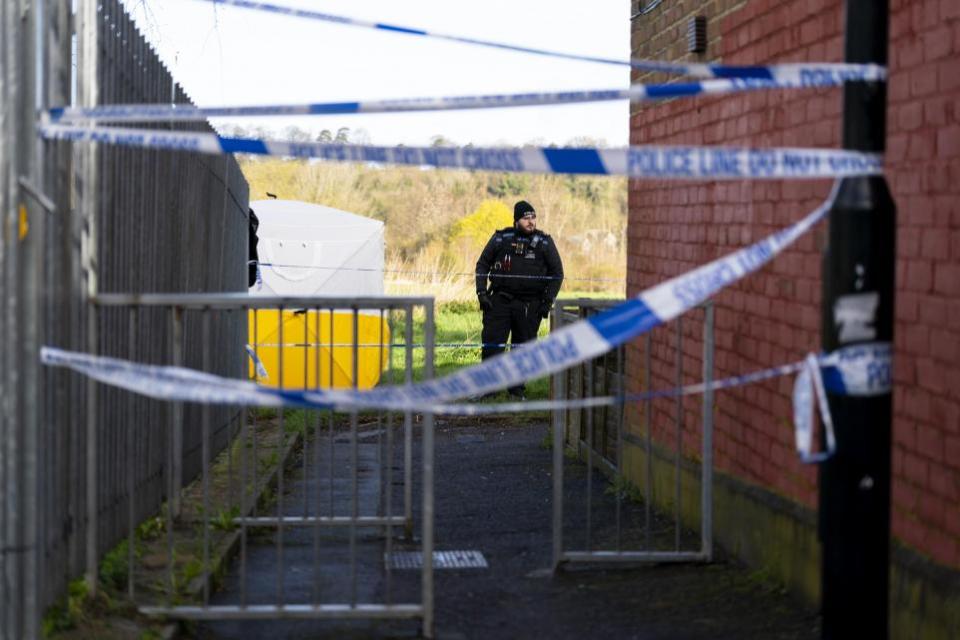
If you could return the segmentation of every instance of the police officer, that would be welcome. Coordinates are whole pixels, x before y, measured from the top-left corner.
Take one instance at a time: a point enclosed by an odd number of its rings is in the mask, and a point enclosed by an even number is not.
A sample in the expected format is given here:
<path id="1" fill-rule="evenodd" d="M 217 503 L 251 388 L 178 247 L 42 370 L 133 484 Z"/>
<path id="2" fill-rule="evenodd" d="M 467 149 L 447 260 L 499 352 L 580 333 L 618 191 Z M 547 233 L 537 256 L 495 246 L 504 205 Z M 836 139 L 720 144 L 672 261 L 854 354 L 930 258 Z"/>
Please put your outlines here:
<path id="1" fill-rule="evenodd" d="M 547 317 L 561 286 L 563 278 L 563 266 L 554 241 L 550 236 L 536 229 L 536 211 L 527 201 L 518 201 L 514 208 L 514 225 L 495 232 L 485 247 L 476 265 L 476 284 L 478 300 L 483 314 L 482 346 L 482 360 L 504 352 L 503 346 L 487 346 L 504 344 L 510 334 L 511 344 L 516 345 L 536 338 L 541 320 Z M 524 398 L 523 384 L 509 389 L 511 395 L 520 399 Z"/>
<path id="2" fill-rule="evenodd" d="M 257 233 L 259 221 L 253 209 L 249 207 L 248 232 L 248 288 L 253 287 L 257 280 L 257 272 L 259 267 L 258 248 L 258 243 L 259 239 Z"/>

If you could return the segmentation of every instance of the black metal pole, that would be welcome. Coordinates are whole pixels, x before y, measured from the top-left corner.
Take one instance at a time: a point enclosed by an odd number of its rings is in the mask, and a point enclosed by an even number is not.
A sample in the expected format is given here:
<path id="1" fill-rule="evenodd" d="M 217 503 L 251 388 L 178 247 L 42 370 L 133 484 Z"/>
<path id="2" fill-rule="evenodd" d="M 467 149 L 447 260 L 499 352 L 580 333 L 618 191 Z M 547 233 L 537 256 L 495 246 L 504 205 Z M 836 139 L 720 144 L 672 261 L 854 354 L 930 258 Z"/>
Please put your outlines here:
<path id="1" fill-rule="evenodd" d="M 823 638 L 835 639 L 856 637 L 883 639 L 888 637 L 888 614 L 892 393 L 888 391 L 878 396 L 855 396 L 827 393 L 836 432 L 836 454 L 820 466 L 820 536 L 822 543 L 822 592 Z M 823 257 L 822 344 L 826 353 L 854 343 L 893 342 L 896 210 L 886 182 L 883 177 L 843 178 L 829 217 L 828 244 Z M 882 152 L 885 147 L 886 82 L 848 82 L 844 89 L 843 148 L 869 152 Z M 889 0 L 846 0 L 845 61 L 887 65 Z"/>

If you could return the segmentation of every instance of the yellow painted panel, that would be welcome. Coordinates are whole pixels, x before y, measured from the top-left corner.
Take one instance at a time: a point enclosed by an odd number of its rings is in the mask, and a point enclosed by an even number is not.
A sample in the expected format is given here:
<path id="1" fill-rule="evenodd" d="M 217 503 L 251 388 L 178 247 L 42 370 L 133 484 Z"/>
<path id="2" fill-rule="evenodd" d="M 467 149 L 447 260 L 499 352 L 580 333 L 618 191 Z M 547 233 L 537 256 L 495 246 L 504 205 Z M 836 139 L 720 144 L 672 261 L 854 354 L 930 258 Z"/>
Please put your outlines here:
<path id="1" fill-rule="evenodd" d="M 354 333 L 352 312 L 308 311 L 300 313 L 286 310 L 282 312 L 282 342 L 284 346 L 281 350 L 280 311 L 262 309 L 249 311 L 249 343 L 253 346 L 268 375 L 266 379 L 257 379 L 263 385 L 276 387 L 280 385 L 281 358 L 283 387 L 289 389 L 316 388 L 319 373 L 319 387 L 329 388 L 332 380 L 334 388 L 350 388 L 353 383 Z M 367 389 L 376 385 L 387 362 L 390 333 L 388 323 L 377 315 L 358 314 L 357 318 L 358 352 L 358 388 Z M 250 361 L 249 376 L 255 378 L 254 364 Z"/>

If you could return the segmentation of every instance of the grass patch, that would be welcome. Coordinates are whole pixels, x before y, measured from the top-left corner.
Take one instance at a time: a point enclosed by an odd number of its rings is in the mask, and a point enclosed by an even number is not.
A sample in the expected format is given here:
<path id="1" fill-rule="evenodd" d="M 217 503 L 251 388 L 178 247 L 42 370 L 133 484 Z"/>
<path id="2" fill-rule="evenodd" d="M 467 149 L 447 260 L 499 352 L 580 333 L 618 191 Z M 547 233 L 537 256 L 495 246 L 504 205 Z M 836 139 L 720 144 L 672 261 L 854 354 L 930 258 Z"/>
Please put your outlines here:
<path id="1" fill-rule="evenodd" d="M 128 557 L 129 544 L 127 539 L 123 541 L 105 554 L 100 564 L 99 575 L 100 583 L 108 589 L 121 593 L 127 586 L 129 564 Z M 135 557 L 137 556 L 135 543 Z"/>
<path id="2" fill-rule="evenodd" d="M 312 433 L 314 420 L 309 419 L 313 415 L 305 410 L 299 409 L 284 409 L 284 432 L 288 435 L 298 434 L 302 436 L 308 435 Z"/>
<path id="3" fill-rule="evenodd" d="M 257 429 L 248 429 L 248 437 L 257 439 L 256 460 L 250 442 L 245 443 L 238 437 L 210 463 L 208 511 L 204 509 L 201 478 L 196 480 L 181 491 L 182 512 L 169 533 L 167 525 L 167 504 L 162 505 L 159 512 L 141 522 L 135 530 L 133 540 L 134 582 L 137 604 L 188 604 L 195 599 L 197 586 L 207 573 L 213 589 L 218 585 L 227 564 L 216 561 L 225 554 L 227 537 L 236 529 L 233 519 L 241 515 L 241 495 L 248 511 L 254 503 L 265 510 L 276 492 L 265 480 L 280 461 L 278 445 L 280 431 L 275 409 L 272 417 L 266 410 L 259 415 Z M 141 616 L 127 597 L 129 575 L 130 541 L 126 537 L 100 559 L 96 597 L 91 597 L 83 578 L 70 583 L 67 594 L 46 611 L 41 625 L 44 637 L 68 640 L 94 638 L 109 640 L 160 637 L 164 623 Z M 308 429 L 303 410 L 284 413 L 287 443 Z M 209 523 L 211 556 L 207 567 L 203 561 L 203 541 L 204 523 Z M 245 480 L 240 475 L 241 456 L 246 456 L 248 474 Z M 172 555 L 168 557 L 168 534 L 173 538 Z M 255 466 L 258 473 L 256 484 L 251 476 Z"/>
<path id="4" fill-rule="evenodd" d="M 441 377 L 480 362 L 482 321 L 481 315 L 476 302 L 455 301 L 438 305 L 435 312 L 435 340 L 434 376 Z M 425 350 L 422 346 L 425 339 L 424 318 L 422 314 L 413 316 L 413 343 L 420 346 L 413 349 L 412 364 L 414 381 L 424 380 L 425 362 Z M 383 373 L 380 384 L 402 384 L 406 355 L 403 348 L 394 348 L 392 365 Z M 547 399 L 549 395 L 549 377 L 544 377 L 529 381 L 526 385 L 526 397 L 532 400 Z M 395 343 L 404 344 L 404 321 L 394 321 L 390 326 Z M 549 331 L 549 322 L 543 321 L 537 337 L 545 337 Z"/>
<path id="5" fill-rule="evenodd" d="M 643 503 L 643 494 L 639 487 L 634 484 L 622 475 L 617 475 L 604 490 L 604 493 L 618 498 L 622 500 L 627 500 L 636 503 Z"/>
<path id="6" fill-rule="evenodd" d="M 41 622 L 42 633 L 45 638 L 54 637 L 58 634 L 75 628 L 85 618 L 88 592 L 86 582 L 82 578 L 69 582 L 67 595 L 52 606 L 46 613 Z"/>

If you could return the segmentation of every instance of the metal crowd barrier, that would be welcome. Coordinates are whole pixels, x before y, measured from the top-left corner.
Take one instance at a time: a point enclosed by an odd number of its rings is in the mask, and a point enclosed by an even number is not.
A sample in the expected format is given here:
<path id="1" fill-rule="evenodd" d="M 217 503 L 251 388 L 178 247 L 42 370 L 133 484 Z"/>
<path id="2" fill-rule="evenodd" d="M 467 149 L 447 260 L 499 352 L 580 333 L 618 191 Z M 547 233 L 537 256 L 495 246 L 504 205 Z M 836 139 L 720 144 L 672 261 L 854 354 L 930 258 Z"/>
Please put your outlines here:
<path id="1" fill-rule="evenodd" d="M 654 397 L 642 399 L 642 436 L 625 430 L 625 402 L 602 407 L 555 410 L 552 417 L 553 467 L 553 565 L 555 569 L 565 563 L 670 562 L 710 561 L 712 557 L 713 421 L 713 391 L 709 390 L 702 395 L 700 488 L 700 548 L 690 548 L 690 535 L 683 535 L 682 502 L 684 399 L 680 394 L 660 400 L 673 403 L 673 442 L 670 448 L 653 441 Z M 625 395 L 625 345 L 600 357 L 554 375 L 552 381 L 552 395 L 556 400 Z M 563 502 L 569 498 L 569 487 L 565 489 L 564 466 L 565 450 L 586 463 L 584 490 L 585 514 L 571 526 Z M 551 331 L 619 304 L 621 300 L 574 299 L 558 300 L 551 319 Z M 702 382 L 713 381 L 714 313 L 712 301 L 699 306 L 703 320 Z M 596 521 L 595 512 L 600 510 L 594 486 L 595 468 L 604 473 L 610 482 L 608 493 L 613 493 L 612 523 Z M 684 385 L 683 315 L 671 323 L 674 336 L 675 374 L 674 385 L 678 388 Z M 642 514 L 629 520 L 643 530 L 639 536 L 631 530 L 632 538 L 638 548 L 627 549 L 624 538 L 626 521 L 624 499 L 628 496 L 640 499 Z M 653 470 L 659 459 L 673 464 L 672 497 L 666 496 L 661 483 L 659 502 Z M 643 337 L 643 392 L 653 392 L 652 375 L 653 331 Z M 624 456 L 625 443 L 640 451 L 640 473 L 629 473 Z M 575 533 L 584 540 L 582 548 L 568 548 L 570 528 L 583 529 Z M 671 516 L 672 540 L 665 544 L 663 515 Z M 659 503 L 670 503 L 672 514 L 657 514 L 654 508 Z M 600 542 L 594 532 L 602 526 L 608 535 Z M 638 475 L 643 477 L 641 494 L 639 487 L 631 480 Z"/>
<path id="2" fill-rule="evenodd" d="M 217 519 L 211 510 L 211 463 L 217 452 L 211 439 L 213 405 L 194 406 L 189 421 L 183 403 L 172 403 L 168 428 L 169 448 L 164 470 L 168 502 L 162 513 L 166 535 L 163 587 L 139 577 L 134 555 L 137 525 L 136 486 L 127 484 L 128 567 L 127 596 L 147 615 L 196 620 L 288 619 L 421 619 L 425 637 L 433 636 L 433 414 L 423 414 L 421 425 L 422 510 L 420 516 L 421 564 L 419 602 L 398 602 L 393 589 L 392 560 L 395 532 L 410 540 L 414 533 L 414 413 L 377 412 L 375 432 L 359 433 L 359 411 L 349 411 L 349 435 L 338 433 L 334 411 L 314 411 L 304 419 L 301 448 L 303 470 L 287 469 L 301 474 L 302 500 L 285 497 L 284 453 L 293 451 L 282 410 L 277 410 L 275 504 L 271 510 L 259 503 L 255 490 L 265 484 L 258 474 L 262 458 L 255 432 L 269 427 L 255 408 L 237 407 L 240 443 L 236 457 L 230 444 L 236 434 L 231 428 L 216 446 L 226 448 L 228 504 Z M 260 358 L 254 338 L 249 368 L 246 340 L 273 313 L 277 319 L 275 343 L 285 346 L 284 332 L 297 328 L 312 339 L 300 340 L 300 346 L 275 349 L 274 373 L 268 372 L 267 382 L 281 388 L 293 386 L 284 364 L 302 365 L 303 381 L 292 381 L 300 388 L 328 387 L 345 374 L 334 361 L 335 350 L 347 349 L 352 370 L 348 383 L 356 388 L 360 375 L 359 327 L 363 318 L 372 318 L 379 326 L 380 349 L 376 357 L 386 383 L 408 383 L 414 380 L 414 313 L 423 314 L 423 378 L 433 377 L 434 310 L 432 297 L 329 298 L 325 297 L 283 298 L 227 294 L 102 294 L 95 301 L 103 324 L 127 329 L 130 348 L 127 358 L 137 360 L 138 327 L 143 316 L 159 314 L 168 318 L 171 350 L 168 362 L 180 366 L 184 361 L 185 334 L 199 337 L 186 347 L 201 350 L 202 371 L 226 375 L 212 369 L 211 336 L 224 331 L 242 331 L 235 348 L 243 378 L 251 377 Z M 238 602 L 211 603 L 211 535 L 214 527 L 225 528 L 223 512 L 229 515 L 225 526 L 239 530 L 239 549 L 234 573 L 238 573 Z M 185 605 L 177 581 L 178 555 L 173 536 L 178 527 L 189 526 L 188 515 L 202 528 L 202 602 Z M 248 534 L 266 529 L 273 533 L 276 558 L 276 586 L 269 598 L 248 588 Z M 382 563 L 384 601 L 363 603 L 358 596 L 358 535 L 362 528 L 382 537 L 384 549 L 375 553 L 378 566 Z M 291 565 L 285 563 L 285 537 L 305 530 L 313 529 L 312 587 L 307 598 L 290 597 L 290 592 L 304 594 L 303 584 L 289 587 Z M 187 433 L 200 429 L 202 508 L 187 510 L 180 500 L 183 472 L 181 450 Z M 321 565 L 321 534 L 348 548 L 349 576 Z M 371 498 L 369 477 L 361 477 L 363 462 L 358 460 L 359 440 L 367 440 L 376 435 L 375 498 Z M 402 465 L 402 495 L 394 495 L 394 465 Z M 336 335 L 335 326 L 344 326 L 343 313 L 350 335 Z M 396 347 L 392 330 L 402 334 L 402 350 Z M 131 393 L 123 392 L 131 404 L 144 400 Z M 133 440 L 128 438 L 129 463 L 133 465 Z M 396 437 L 402 436 L 402 451 L 396 452 Z"/>

